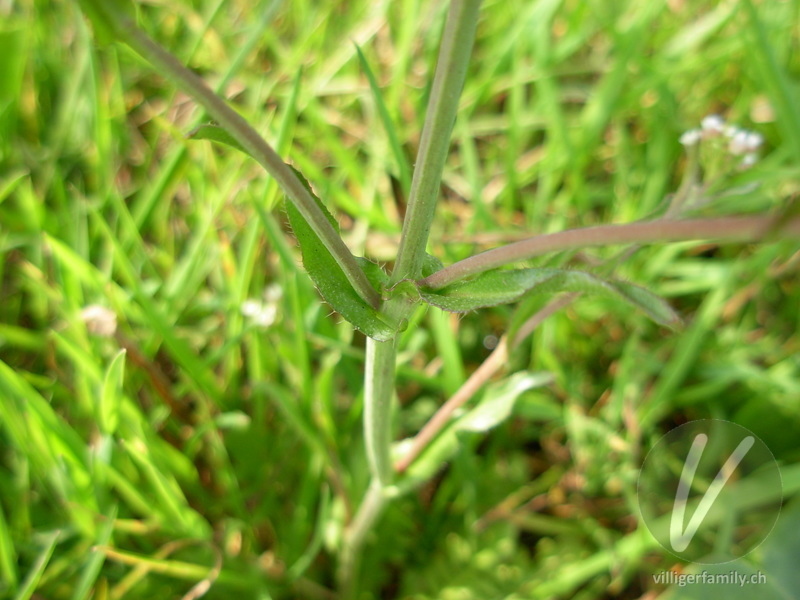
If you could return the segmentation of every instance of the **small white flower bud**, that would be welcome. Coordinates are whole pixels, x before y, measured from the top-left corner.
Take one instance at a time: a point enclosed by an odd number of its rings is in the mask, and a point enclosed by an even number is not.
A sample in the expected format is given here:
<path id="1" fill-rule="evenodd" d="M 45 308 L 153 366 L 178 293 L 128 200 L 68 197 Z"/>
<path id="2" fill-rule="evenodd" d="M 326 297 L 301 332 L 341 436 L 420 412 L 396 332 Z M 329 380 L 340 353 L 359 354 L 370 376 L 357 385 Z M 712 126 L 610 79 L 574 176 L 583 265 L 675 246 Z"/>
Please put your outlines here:
<path id="1" fill-rule="evenodd" d="M 696 145 L 700 141 L 701 137 L 701 132 L 696 129 L 692 129 L 683 133 L 679 139 L 679 142 L 683 145 L 687 147 Z"/>
<path id="2" fill-rule="evenodd" d="M 758 157 L 756 153 L 750 152 L 745 155 L 740 165 L 742 169 L 746 169 L 754 165 L 758 161 Z"/>
<path id="3" fill-rule="evenodd" d="M 726 125 L 723 130 L 723 134 L 730 139 L 733 138 L 740 129 L 737 126 L 733 125 Z"/>
<path id="4" fill-rule="evenodd" d="M 110 310 L 100 305 L 89 305 L 82 310 L 80 315 L 86 326 L 89 333 L 101 337 L 112 337 L 116 331 L 117 325 L 116 314 Z"/>
<path id="5" fill-rule="evenodd" d="M 274 304 L 261 302 L 256 300 L 251 299 L 243 302 L 240 308 L 243 315 L 249 319 L 252 324 L 262 327 L 268 327 L 274 323 L 277 315 L 277 306 Z"/>
<path id="6" fill-rule="evenodd" d="M 283 295 L 283 291 L 281 285 L 274 283 L 267 286 L 264 293 L 264 297 L 267 303 L 277 303 L 281 299 Z"/>
<path id="7" fill-rule="evenodd" d="M 253 317 L 259 313 L 262 307 L 262 303 L 252 299 L 250 299 L 243 302 L 241 306 L 241 311 L 244 316 L 249 317 Z"/>
<path id="8" fill-rule="evenodd" d="M 713 114 L 705 117 L 700 124 L 704 135 L 709 136 L 717 135 L 723 133 L 725 125 L 725 120 L 719 115 Z"/>
<path id="9" fill-rule="evenodd" d="M 746 144 L 748 152 L 755 152 L 762 146 L 764 139 L 762 135 L 756 132 L 748 132 L 746 138 Z"/>
<path id="10" fill-rule="evenodd" d="M 732 154 L 737 156 L 745 154 L 749 150 L 748 141 L 748 132 L 744 130 L 739 130 L 732 136 L 729 146 L 729 152 Z"/>

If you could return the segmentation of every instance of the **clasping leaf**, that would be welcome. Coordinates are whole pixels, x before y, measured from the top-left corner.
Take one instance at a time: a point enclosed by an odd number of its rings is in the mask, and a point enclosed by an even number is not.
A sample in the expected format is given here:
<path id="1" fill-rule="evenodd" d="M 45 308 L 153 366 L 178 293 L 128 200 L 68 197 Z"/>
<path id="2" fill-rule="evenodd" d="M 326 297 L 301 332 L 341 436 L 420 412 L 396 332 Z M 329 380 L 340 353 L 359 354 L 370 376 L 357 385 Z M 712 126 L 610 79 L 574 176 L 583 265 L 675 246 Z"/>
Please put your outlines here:
<path id="1" fill-rule="evenodd" d="M 310 226 L 292 202 L 287 201 L 285 204 L 290 224 L 299 242 L 304 267 L 322 295 L 332 308 L 363 333 L 379 341 L 390 340 L 397 332 L 401 323 L 395 323 L 363 299 L 354 288 L 344 271 L 322 241 Z M 224 129 L 215 125 L 203 125 L 190 132 L 189 139 L 204 139 L 224 144 L 244 152 L 242 146 Z M 308 182 L 298 170 L 288 165 L 308 191 L 333 228 L 339 233 L 338 224 L 322 202 L 313 192 Z M 360 264 L 371 284 L 380 292 L 376 284 L 381 283 L 381 270 L 379 266 L 361 258 Z"/>
<path id="2" fill-rule="evenodd" d="M 399 324 L 394 324 L 384 315 L 360 297 L 335 259 L 291 202 L 285 204 L 291 226 L 299 242 L 304 266 L 323 297 L 333 308 L 355 327 L 367 335 L 379 341 L 385 341 L 391 339 L 399 329 Z M 313 197 L 334 228 L 338 231 L 338 224 L 318 197 L 312 193 Z M 297 170 L 293 169 L 300 180 L 311 193 L 310 185 Z M 373 286 L 377 278 L 371 273 Z"/>
<path id="3" fill-rule="evenodd" d="M 451 312 L 465 312 L 485 307 L 514 302 L 527 294 L 554 294 L 562 292 L 578 292 L 603 295 L 618 299 L 641 310 L 656 323 L 674 328 L 680 324 L 680 318 L 665 301 L 642 287 L 625 282 L 606 280 L 586 272 L 560 269 L 540 268 L 497 270 L 485 272 L 470 280 L 457 282 L 439 289 L 420 288 L 420 296 L 428 303 Z"/>

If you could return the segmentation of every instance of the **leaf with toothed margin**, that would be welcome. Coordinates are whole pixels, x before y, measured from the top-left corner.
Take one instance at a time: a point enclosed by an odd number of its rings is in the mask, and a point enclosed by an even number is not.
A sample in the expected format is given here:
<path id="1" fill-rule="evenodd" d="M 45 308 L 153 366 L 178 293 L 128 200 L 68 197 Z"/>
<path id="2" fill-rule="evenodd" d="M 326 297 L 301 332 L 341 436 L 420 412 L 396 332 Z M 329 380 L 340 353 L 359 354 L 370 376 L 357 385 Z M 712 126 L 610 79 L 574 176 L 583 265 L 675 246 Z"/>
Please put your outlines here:
<path id="1" fill-rule="evenodd" d="M 304 267 L 322 295 L 332 308 L 363 333 L 379 341 L 389 340 L 397 333 L 400 324 L 391 323 L 389 319 L 360 297 L 337 262 L 294 205 L 286 201 L 285 205 L 291 226 L 300 245 Z M 305 178 L 297 170 L 292 168 L 298 178 L 308 190 L 333 227 L 338 231 L 338 224 L 318 197 L 314 194 Z M 367 265 L 366 274 L 373 286 L 381 283 L 382 278 L 377 272 L 381 268 L 377 265 L 364 260 L 360 262 L 362 269 Z M 381 287 L 375 287 L 379 293 Z"/>
<path id="2" fill-rule="evenodd" d="M 380 341 L 391 340 L 401 327 L 402 323 L 393 323 L 390 319 L 364 300 L 353 287 L 346 275 L 336 260 L 292 202 L 284 202 L 290 224 L 299 243 L 304 266 L 323 298 L 340 314 L 357 329 L 366 335 Z M 202 125 L 188 134 L 189 139 L 204 139 L 224 144 L 246 153 L 240 144 L 224 129 L 215 125 Z M 369 282 L 380 294 L 386 282 L 386 276 L 378 265 L 365 259 L 357 259 Z M 314 193 L 307 180 L 297 169 L 288 165 L 308 191 L 334 229 L 339 232 L 338 224 L 325 205 Z"/>
<path id="3" fill-rule="evenodd" d="M 431 289 L 420 286 L 420 295 L 427 303 L 452 312 L 465 312 L 485 307 L 514 302 L 526 295 L 535 294 L 551 295 L 562 292 L 577 292 L 607 296 L 624 302 L 641 310 L 658 324 L 673 328 L 680 326 L 680 319 L 673 309 L 662 299 L 642 287 L 625 282 L 609 280 L 581 271 L 543 268 L 496 270 L 485 272 L 472 279 L 454 283 L 439 289 Z"/>
<path id="4" fill-rule="evenodd" d="M 325 301 L 357 329 L 370 337 L 382 342 L 392 339 L 401 327 L 401 323 L 393 323 L 390 319 L 364 300 L 353 287 L 346 275 L 335 259 L 297 209 L 292 202 L 286 202 L 286 211 L 295 236 L 300 244 L 300 253 L 303 258 L 303 265 Z M 198 140 L 208 140 L 230 146 L 247 154 L 240 144 L 224 129 L 216 125 L 201 125 L 188 134 L 188 138 Z M 386 276 L 382 269 L 374 263 L 362 258 L 357 261 L 372 285 L 380 294 L 386 282 Z M 338 232 L 340 227 L 323 202 L 316 195 L 301 172 L 289 165 L 289 167 L 308 191 L 333 228 Z"/>

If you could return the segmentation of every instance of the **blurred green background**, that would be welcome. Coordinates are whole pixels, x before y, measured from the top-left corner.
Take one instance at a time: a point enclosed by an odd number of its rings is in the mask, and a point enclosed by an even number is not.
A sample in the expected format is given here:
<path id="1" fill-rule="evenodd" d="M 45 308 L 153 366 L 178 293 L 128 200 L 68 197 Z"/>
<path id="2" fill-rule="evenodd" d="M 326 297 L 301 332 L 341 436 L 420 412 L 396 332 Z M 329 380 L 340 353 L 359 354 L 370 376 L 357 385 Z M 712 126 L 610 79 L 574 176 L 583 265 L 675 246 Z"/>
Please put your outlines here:
<path id="1" fill-rule="evenodd" d="M 94 598 L 333 598 L 336 552 L 343 527 L 369 480 L 360 428 L 364 338 L 323 304 L 301 267 L 275 185 L 256 164 L 235 152 L 185 138 L 204 114 L 127 48 L 95 35 L 74 1 L 0 0 L 0 597 L 56 600 Z M 657 546 L 639 523 L 635 484 L 643 456 L 664 432 L 690 419 L 732 419 L 761 436 L 783 468 L 786 506 L 775 532 L 740 568 L 765 570 L 771 583 L 757 597 L 797 597 L 800 465 L 800 255 L 795 241 L 757 245 L 674 244 L 644 248 L 615 273 L 665 296 L 687 321 L 683 332 L 668 332 L 606 300 L 585 299 L 547 321 L 511 358 L 506 375 L 521 369 L 552 372 L 554 383 L 522 394 L 510 419 L 486 435 L 464 435 L 459 453 L 429 483 L 390 506 L 368 547 L 362 571 L 363 597 L 433 599 L 674 597 L 755 597 L 752 590 L 668 590 L 651 576 L 679 562 Z M 677 188 L 686 165 L 679 135 L 713 112 L 764 135 L 766 142 L 758 164 L 714 183 L 710 214 L 764 212 L 786 205 L 800 187 L 800 1 L 787 0 L 707 2 L 699 0 L 485 0 L 431 238 L 431 250 L 447 264 L 508 240 L 559 229 L 646 218 Z M 367 2 L 156 0 L 138 6 L 139 25 L 225 95 L 308 179 L 338 218 L 354 253 L 390 262 L 399 239 L 404 187 L 355 48 L 362 47 L 410 161 L 418 142 L 447 3 L 410 0 Z M 421 310 L 401 339 L 396 440 L 412 435 L 480 363 L 507 326 L 513 306 L 459 316 Z M 538 260 L 534 264 L 593 264 L 619 249 Z"/>

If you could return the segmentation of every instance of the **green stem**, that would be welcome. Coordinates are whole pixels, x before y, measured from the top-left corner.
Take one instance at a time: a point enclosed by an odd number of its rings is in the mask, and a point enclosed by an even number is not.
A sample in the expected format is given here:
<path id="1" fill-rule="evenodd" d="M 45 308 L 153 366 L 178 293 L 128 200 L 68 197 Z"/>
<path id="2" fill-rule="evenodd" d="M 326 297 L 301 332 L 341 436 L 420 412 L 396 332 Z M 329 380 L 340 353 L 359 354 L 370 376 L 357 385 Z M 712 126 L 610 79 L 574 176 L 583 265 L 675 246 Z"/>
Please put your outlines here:
<path id="1" fill-rule="evenodd" d="M 388 501 L 386 490 L 391 483 L 394 471 L 391 459 L 391 402 L 394 389 L 397 339 L 380 343 L 367 337 L 366 350 L 364 412 L 363 424 L 367 457 L 371 476 L 370 486 L 354 518 L 345 531 L 339 567 L 339 582 L 343 599 L 356 598 L 358 568 L 361 554 L 367 537 Z M 396 304 L 388 308 L 402 309 L 402 305 Z"/>
<path id="2" fill-rule="evenodd" d="M 404 279 L 419 277 L 438 195 L 443 170 L 450 143 L 450 139 L 474 39 L 478 16 L 480 0 L 452 0 L 442 41 L 425 122 L 421 138 L 398 255 L 391 282 L 396 283 Z"/>
<path id="3" fill-rule="evenodd" d="M 355 518 L 346 531 L 338 573 L 341 600 L 353 599 L 357 597 L 357 577 L 359 569 L 361 555 L 367 536 L 382 513 L 389 499 L 381 485 L 373 481 L 368 490 Z"/>
<path id="4" fill-rule="evenodd" d="M 605 225 L 571 230 L 537 236 L 478 254 L 449 266 L 417 282 L 421 286 L 436 289 L 444 287 L 463 278 L 516 262 L 527 260 L 545 253 L 599 246 L 634 243 L 643 244 L 699 240 L 713 240 L 723 242 L 738 242 L 759 241 L 772 235 L 776 238 L 795 239 L 800 235 L 800 217 L 785 221 L 780 217 L 727 217 L 706 219 L 662 220 L 616 225 Z"/>
<path id="5" fill-rule="evenodd" d="M 201 78 L 181 64 L 178 59 L 163 49 L 143 32 L 119 9 L 116 0 L 80 0 L 86 9 L 97 17 L 120 38 L 155 67 L 165 77 L 172 81 L 205 108 L 209 115 L 238 142 L 247 153 L 260 163 L 278 183 L 336 260 L 359 295 L 367 302 L 377 307 L 380 298 L 349 250 L 299 179 L 262 137 L 253 129 L 241 115 L 227 105 L 225 101 L 214 93 Z"/>
<path id="6" fill-rule="evenodd" d="M 382 487 L 388 486 L 391 482 L 393 471 L 390 454 L 391 446 L 391 403 L 395 379 L 396 339 L 380 343 L 368 337 L 366 344 L 364 413 L 363 423 L 366 449 L 372 479 Z"/>
<path id="7" fill-rule="evenodd" d="M 431 222 L 433 218 L 442 173 L 476 28 L 480 0 L 452 0 L 440 51 L 427 114 L 420 144 L 398 256 L 391 278 L 392 283 L 420 276 Z M 395 370 L 397 338 L 383 343 L 368 338 L 365 371 L 364 432 L 367 456 L 371 474 L 370 487 L 353 520 L 345 532 L 339 569 L 339 577 L 343 598 L 354 598 L 357 593 L 358 564 L 367 537 L 389 500 L 387 494 L 394 472 L 391 460 L 391 402 L 395 384 Z M 416 304 L 402 293 L 382 305 L 382 312 L 400 322 Z"/>

